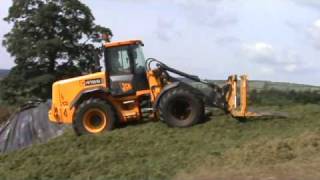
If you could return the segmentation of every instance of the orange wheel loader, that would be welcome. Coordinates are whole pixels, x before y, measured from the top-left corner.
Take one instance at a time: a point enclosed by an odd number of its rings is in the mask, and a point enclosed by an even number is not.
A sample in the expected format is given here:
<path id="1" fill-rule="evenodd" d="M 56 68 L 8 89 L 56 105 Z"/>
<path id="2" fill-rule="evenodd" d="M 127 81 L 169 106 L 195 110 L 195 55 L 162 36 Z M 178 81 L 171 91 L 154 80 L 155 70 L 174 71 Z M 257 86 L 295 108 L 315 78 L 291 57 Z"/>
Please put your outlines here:
<path id="1" fill-rule="evenodd" d="M 191 126 L 200 122 L 203 118 L 205 110 L 205 106 L 211 106 L 223 109 L 227 113 L 231 114 L 234 118 L 244 118 L 258 115 L 247 111 L 247 76 L 241 76 L 241 83 L 239 88 L 238 83 L 237 76 L 230 76 L 223 87 L 200 79 L 196 76 L 188 74 L 170 67 L 159 61 L 153 58 L 145 59 L 142 49 L 143 45 L 142 41 L 138 40 L 131 40 L 121 42 L 108 42 L 103 45 L 104 51 L 104 64 L 106 68 L 101 72 L 91 74 L 64 80 L 58 81 L 53 84 L 52 105 L 49 115 L 49 119 L 53 122 L 59 123 L 72 124 L 77 135 L 90 134 L 95 134 L 111 130 L 115 128 L 117 124 L 141 120 L 146 114 L 164 122 L 170 126 L 182 128 Z M 178 76 L 200 83 L 209 88 L 209 90 L 202 91 L 182 81 Z"/>

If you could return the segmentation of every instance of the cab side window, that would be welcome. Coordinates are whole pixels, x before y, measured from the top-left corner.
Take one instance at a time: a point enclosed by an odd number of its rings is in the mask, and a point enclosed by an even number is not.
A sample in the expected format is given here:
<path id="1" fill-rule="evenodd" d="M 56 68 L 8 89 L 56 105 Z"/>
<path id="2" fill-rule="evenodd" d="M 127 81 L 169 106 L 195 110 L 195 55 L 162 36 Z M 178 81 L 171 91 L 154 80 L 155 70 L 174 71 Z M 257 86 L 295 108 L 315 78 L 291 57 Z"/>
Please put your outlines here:
<path id="1" fill-rule="evenodd" d="M 131 71 L 131 67 L 129 53 L 128 48 L 122 47 L 117 47 L 115 48 L 110 48 L 108 52 L 107 53 L 107 61 L 108 61 L 110 65 L 110 70 L 109 68 L 110 74 L 115 75 L 128 74 L 132 73 Z"/>

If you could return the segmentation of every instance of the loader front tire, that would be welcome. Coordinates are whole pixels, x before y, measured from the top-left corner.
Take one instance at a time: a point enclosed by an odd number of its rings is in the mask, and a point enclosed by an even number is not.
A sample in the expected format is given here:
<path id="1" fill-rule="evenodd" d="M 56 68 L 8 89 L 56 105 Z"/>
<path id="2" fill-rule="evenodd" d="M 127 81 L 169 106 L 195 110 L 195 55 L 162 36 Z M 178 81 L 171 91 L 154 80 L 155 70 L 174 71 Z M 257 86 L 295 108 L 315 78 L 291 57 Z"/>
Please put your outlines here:
<path id="1" fill-rule="evenodd" d="M 80 136 L 80 135 L 91 134 L 98 134 L 106 131 L 110 131 L 114 128 L 116 120 L 116 115 L 111 105 L 109 104 L 104 100 L 100 99 L 93 98 L 84 101 L 77 107 L 74 120 L 73 123 L 73 127 L 76 134 Z"/>
<path id="2" fill-rule="evenodd" d="M 182 128 L 189 127 L 196 124 L 200 122 L 204 116 L 204 104 L 200 98 L 188 88 L 183 87 L 179 87 L 171 90 L 163 95 L 160 100 L 159 107 L 159 116 L 160 120 L 165 122 L 171 127 L 175 127 Z"/>

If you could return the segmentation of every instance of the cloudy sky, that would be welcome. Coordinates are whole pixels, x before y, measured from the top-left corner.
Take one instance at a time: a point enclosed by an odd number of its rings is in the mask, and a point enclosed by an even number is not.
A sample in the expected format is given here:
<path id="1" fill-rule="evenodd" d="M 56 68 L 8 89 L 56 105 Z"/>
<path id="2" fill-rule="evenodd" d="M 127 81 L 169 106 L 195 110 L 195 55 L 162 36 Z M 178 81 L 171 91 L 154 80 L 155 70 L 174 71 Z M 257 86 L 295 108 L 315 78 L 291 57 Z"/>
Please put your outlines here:
<path id="1" fill-rule="evenodd" d="M 282 81 L 320 85 L 320 0 L 314 0 L 191 0 L 163 0 L 159 1 L 151 0 L 81 0 L 90 7 L 96 18 L 96 23 L 111 28 L 115 35 L 113 40 L 142 39 L 145 44 L 145 53 L 147 57 L 153 57 L 161 60 L 169 65 L 204 78 L 213 79 L 224 79 L 231 74 L 248 74 L 251 79 Z M 0 68 L 10 68 L 15 64 L 4 48 L 0 46 Z M 11 0 L 0 0 L 0 19 L 6 16 Z M 0 21 L 0 37 L 11 28 L 6 22 Z"/>

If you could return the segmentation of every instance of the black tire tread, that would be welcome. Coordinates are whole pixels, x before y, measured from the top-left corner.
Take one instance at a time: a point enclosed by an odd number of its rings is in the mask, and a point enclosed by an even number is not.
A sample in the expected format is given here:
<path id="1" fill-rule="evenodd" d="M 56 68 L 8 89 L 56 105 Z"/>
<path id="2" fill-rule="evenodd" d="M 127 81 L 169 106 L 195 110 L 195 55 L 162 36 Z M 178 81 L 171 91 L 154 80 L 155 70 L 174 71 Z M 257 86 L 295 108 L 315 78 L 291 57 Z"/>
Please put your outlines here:
<path id="1" fill-rule="evenodd" d="M 183 87 L 178 87 L 173 89 L 166 93 L 161 97 L 158 110 L 159 116 L 160 121 L 166 122 L 170 127 L 182 127 L 180 128 L 188 127 L 192 126 L 200 122 L 204 116 L 205 109 L 204 108 L 204 104 L 200 97 L 199 97 L 194 93 L 187 87 L 185 87 L 181 86 Z M 169 121 L 166 118 L 163 112 L 165 111 L 166 104 L 170 97 L 177 95 L 178 94 L 182 94 L 189 96 L 194 96 L 194 98 L 193 99 L 197 101 L 196 103 L 200 106 L 199 109 L 200 109 L 199 111 L 200 115 L 189 124 L 185 126 L 178 126 L 175 124 Z"/>
<path id="2" fill-rule="evenodd" d="M 98 98 L 89 98 L 89 99 L 82 101 L 78 107 L 77 106 L 76 110 L 73 123 L 73 128 L 76 134 L 79 136 L 86 134 L 90 134 L 90 133 L 86 131 L 82 124 L 82 117 L 83 113 L 81 111 L 89 106 L 95 105 L 98 106 L 105 107 L 103 108 L 107 111 L 106 113 L 110 121 L 109 128 L 105 130 L 108 131 L 109 131 L 113 130 L 117 121 L 117 117 L 114 109 L 112 105 L 111 105 L 105 100 Z"/>

